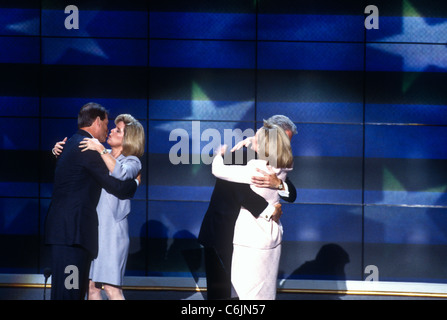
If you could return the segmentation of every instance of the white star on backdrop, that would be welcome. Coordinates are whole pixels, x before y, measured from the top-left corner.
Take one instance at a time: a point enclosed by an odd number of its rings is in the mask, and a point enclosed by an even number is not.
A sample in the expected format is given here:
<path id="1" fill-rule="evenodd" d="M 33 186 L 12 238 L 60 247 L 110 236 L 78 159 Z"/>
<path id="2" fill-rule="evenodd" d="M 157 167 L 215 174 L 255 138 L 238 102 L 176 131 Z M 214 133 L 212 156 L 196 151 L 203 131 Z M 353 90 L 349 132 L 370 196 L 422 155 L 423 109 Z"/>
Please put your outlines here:
<path id="1" fill-rule="evenodd" d="M 202 96 L 204 95 L 199 86 L 193 83 L 193 96 L 191 102 L 191 114 L 188 116 L 181 119 L 181 121 L 171 121 L 157 125 L 155 128 L 166 132 L 170 132 L 175 129 L 183 129 L 187 131 L 191 130 L 191 121 L 209 120 L 211 115 L 213 119 L 237 119 L 236 122 L 243 118 L 246 113 L 254 106 L 254 101 L 248 101 L 236 102 L 223 107 L 217 107 L 215 103 L 207 97 L 201 99 L 197 99 L 197 96 Z M 196 93 L 200 90 L 200 94 Z"/>
<path id="2" fill-rule="evenodd" d="M 368 46 L 396 55 L 402 56 L 403 62 L 403 71 L 410 72 L 420 72 L 431 66 L 435 66 L 440 68 L 447 69 L 447 48 L 445 44 L 447 41 L 447 22 L 431 25 L 427 24 L 422 16 L 419 15 L 415 17 L 402 17 L 402 33 L 379 40 L 380 43 L 370 43 Z"/>
<path id="3" fill-rule="evenodd" d="M 35 18 L 28 20 L 17 23 L 7 25 L 5 29 L 10 30 L 21 33 L 30 34 L 28 35 L 34 34 L 35 30 L 39 30 L 40 20 L 39 18 Z"/>
<path id="4" fill-rule="evenodd" d="M 51 39 L 52 43 L 57 45 L 52 45 L 49 53 L 45 52 L 46 46 L 43 47 L 44 63 L 53 64 L 59 62 L 62 57 L 68 50 L 73 49 L 81 52 L 99 57 L 104 59 L 108 59 L 108 55 L 104 52 L 95 39 L 90 38 L 91 36 L 86 30 L 89 23 L 94 19 L 97 14 L 97 11 L 84 11 L 80 20 L 82 23 L 82 27 L 78 30 L 73 30 L 75 36 L 80 38 L 61 39 L 57 38 Z M 40 20 L 39 18 L 34 18 L 32 19 L 7 25 L 6 28 L 13 31 L 26 34 L 32 34 L 39 28 Z M 62 12 L 57 11 L 58 14 L 65 14 Z M 52 10 L 44 10 L 48 12 Z M 51 12 L 47 15 L 50 16 Z M 50 20 L 48 23 L 52 23 Z"/>

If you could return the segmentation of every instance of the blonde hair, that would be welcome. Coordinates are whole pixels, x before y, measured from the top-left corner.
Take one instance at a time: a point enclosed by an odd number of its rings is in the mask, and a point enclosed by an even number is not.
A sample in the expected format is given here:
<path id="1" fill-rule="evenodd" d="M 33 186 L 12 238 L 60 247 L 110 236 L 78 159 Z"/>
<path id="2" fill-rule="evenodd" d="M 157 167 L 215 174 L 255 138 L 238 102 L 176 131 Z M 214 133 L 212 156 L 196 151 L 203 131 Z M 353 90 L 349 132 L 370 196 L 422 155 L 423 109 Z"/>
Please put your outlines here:
<path id="1" fill-rule="evenodd" d="M 257 142 L 258 148 L 257 152 L 258 158 L 269 161 L 269 164 L 277 168 L 291 168 L 293 165 L 293 156 L 289 138 L 282 128 L 268 121 L 264 120 L 264 126 L 258 130 L 258 140 Z"/>
<path id="2" fill-rule="evenodd" d="M 128 114 L 119 114 L 115 120 L 115 125 L 122 121 L 125 125 L 124 130 L 123 143 L 123 147 L 122 154 L 125 156 L 134 155 L 132 156 L 140 157 L 144 154 L 145 140 L 145 136 L 144 129 L 140 122 L 133 117 L 132 115 Z"/>

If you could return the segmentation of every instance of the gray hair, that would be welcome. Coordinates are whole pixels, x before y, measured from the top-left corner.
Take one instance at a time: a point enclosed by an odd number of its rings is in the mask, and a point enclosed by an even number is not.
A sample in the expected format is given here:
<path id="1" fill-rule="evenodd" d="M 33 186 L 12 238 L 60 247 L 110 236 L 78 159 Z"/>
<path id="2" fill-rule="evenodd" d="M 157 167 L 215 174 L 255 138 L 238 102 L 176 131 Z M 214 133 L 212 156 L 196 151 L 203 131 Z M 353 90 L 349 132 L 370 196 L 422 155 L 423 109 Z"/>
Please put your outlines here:
<path id="1" fill-rule="evenodd" d="M 285 131 L 288 130 L 292 132 L 292 136 L 293 135 L 297 134 L 297 130 L 296 126 L 287 116 L 281 115 L 275 115 L 271 117 L 266 121 L 272 123 L 280 127 Z"/>

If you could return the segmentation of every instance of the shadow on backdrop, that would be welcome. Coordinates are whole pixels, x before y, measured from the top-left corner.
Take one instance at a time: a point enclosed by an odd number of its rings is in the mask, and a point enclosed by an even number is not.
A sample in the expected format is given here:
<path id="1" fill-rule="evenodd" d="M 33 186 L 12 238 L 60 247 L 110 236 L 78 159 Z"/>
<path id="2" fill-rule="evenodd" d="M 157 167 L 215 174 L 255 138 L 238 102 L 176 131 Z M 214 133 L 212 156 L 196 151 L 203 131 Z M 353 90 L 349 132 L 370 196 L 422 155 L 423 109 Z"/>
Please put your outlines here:
<path id="1" fill-rule="evenodd" d="M 326 244 L 321 247 L 314 260 L 307 261 L 295 270 L 286 280 L 293 279 L 332 280 L 337 281 L 337 291 L 346 291 L 346 278 L 345 267 L 350 261 L 348 253 L 338 244 L 330 243 L 331 244 Z M 339 299 L 340 295 L 333 295 L 333 299 Z"/>

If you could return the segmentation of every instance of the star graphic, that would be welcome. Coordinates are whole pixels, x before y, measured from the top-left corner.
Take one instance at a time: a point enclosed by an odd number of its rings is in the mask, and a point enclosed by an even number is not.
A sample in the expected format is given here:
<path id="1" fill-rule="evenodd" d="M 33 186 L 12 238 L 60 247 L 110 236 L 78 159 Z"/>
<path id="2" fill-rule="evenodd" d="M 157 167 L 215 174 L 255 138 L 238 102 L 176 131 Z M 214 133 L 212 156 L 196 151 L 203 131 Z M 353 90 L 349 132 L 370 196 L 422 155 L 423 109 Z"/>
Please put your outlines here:
<path id="1" fill-rule="evenodd" d="M 423 71 L 430 66 L 435 66 L 440 68 L 447 69 L 447 48 L 443 45 L 434 45 L 434 46 L 422 44 L 382 44 L 379 48 L 384 51 L 397 55 L 401 55 L 403 59 L 403 72 L 419 72 Z M 445 28 L 444 33 L 447 33 L 447 22 L 444 27 Z M 395 40 L 388 40 L 399 42 L 397 35 Z"/>
<path id="2" fill-rule="evenodd" d="M 51 55 L 45 55 L 45 63 L 50 64 L 57 63 L 68 50 L 73 49 L 81 52 L 99 57 L 104 59 L 108 59 L 107 55 L 98 44 L 96 40 L 91 38 L 91 35 L 86 30 L 88 25 L 95 17 L 99 13 L 96 11 L 85 11 L 82 15 L 82 23 L 83 27 L 75 31 L 78 38 L 73 38 L 69 39 L 63 38 L 56 38 L 51 40 L 53 45 L 51 48 Z M 13 31 L 30 35 L 34 34 L 35 30 L 39 28 L 40 20 L 39 18 L 34 18 L 32 19 L 23 21 L 7 25 L 6 28 Z M 48 23 L 50 27 L 53 22 L 49 19 L 56 14 L 65 14 L 54 10 L 44 10 L 43 16 L 48 18 Z"/>
<path id="3" fill-rule="evenodd" d="M 33 35 L 37 29 L 38 30 L 39 30 L 40 22 L 40 18 L 35 18 L 31 19 L 20 22 L 7 25 L 5 29 L 10 30 L 20 33 L 24 33 L 29 35 Z"/>
<path id="4" fill-rule="evenodd" d="M 425 70 L 429 66 L 436 66 L 447 70 L 447 47 L 443 44 L 438 45 L 416 44 L 412 43 L 408 45 L 408 42 L 415 42 L 416 39 L 424 40 L 428 43 L 438 43 L 447 40 L 447 22 L 433 26 L 428 25 L 422 17 L 403 17 L 403 33 L 379 40 L 387 43 L 372 43 L 367 45 L 395 55 L 400 55 L 403 59 L 403 71 L 409 72 L 413 71 L 418 72 Z"/>
<path id="5" fill-rule="evenodd" d="M 193 82 L 192 87 L 191 114 L 188 116 L 181 119 L 183 121 L 171 121 L 155 126 L 155 128 L 164 131 L 170 132 L 175 129 L 183 129 L 187 131 L 191 129 L 191 121 L 199 121 L 203 119 L 208 119 L 211 117 L 214 119 L 230 119 L 230 115 L 232 119 L 242 119 L 243 117 L 254 105 L 254 101 L 248 101 L 236 102 L 223 107 L 217 107 L 213 101 L 209 99 L 197 83 Z"/>
<path id="6" fill-rule="evenodd" d="M 403 66 L 402 71 L 407 72 L 422 72 L 431 66 L 437 67 L 443 69 L 447 69 L 447 47 L 445 46 L 447 30 L 447 22 L 440 23 L 433 25 L 428 24 L 424 19 L 408 1 L 404 1 L 403 4 L 404 11 L 402 19 L 402 33 L 387 37 L 379 40 L 379 43 L 369 43 L 368 46 L 394 55 L 401 56 L 403 61 Z M 404 79 L 402 89 L 405 93 L 417 77 L 410 74 L 404 74 Z M 411 16 L 406 16 L 406 13 L 411 13 Z"/>
<path id="7" fill-rule="evenodd" d="M 95 56 L 105 59 L 109 59 L 107 55 L 98 44 L 95 39 L 87 38 L 77 38 L 67 39 L 61 38 L 63 39 L 51 39 L 51 49 L 47 50 L 52 54 L 44 54 L 44 64 L 54 64 L 58 63 L 67 51 L 71 49 L 77 50 L 77 51 Z"/>
<path id="8" fill-rule="evenodd" d="M 382 191 L 366 191 L 367 195 L 367 203 L 376 208 L 398 205 L 394 208 L 398 209 L 394 215 L 393 210 L 382 210 L 382 215 L 378 217 L 374 215 L 369 215 L 368 219 L 384 225 L 384 240 L 392 242 L 397 240 L 412 243 L 422 243 L 426 244 L 442 240 L 444 242 L 447 238 L 447 233 L 445 229 L 446 221 L 443 209 L 446 199 L 447 184 L 434 184 L 430 187 L 426 187 L 422 190 L 408 191 L 403 183 L 390 169 L 383 167 L 383 184 Z M 410 218 L 404 218 L 399 212 L 404 212 L 400 208 L 409 206 L 415 209 L 404 209 Z M 420 213 L 414 215 L 410 214 L 416 210 Z M 402 228 L 396 234 L 396 228 Z"/>
<path id="9" fill-rule="evenodd" d="M 245 101 L 232 103 L 226 106 L 217 107 L 215 103 L 207 97 L 199 85 L 193 82 L 192 87 L 191 112 L 189 116 L 182 118 L 181 121 L 171 121 L 157 125 L 155 128 L 162 131 L 171 133 L 175 130 L 176 135 L 182 140 L 192 140 L 195 135 L 194 131 L 197 130 L 201 131 L 200 124 L 199 120 L 206 119 L 243 119 L 243 116 L 253 107 L 254 103 L 253 101 Z M 200 141 L 190 143 L 192 154 L 201 155 L 201 145 Z M 191 171 L 193 175 L 197 175 L 200 171 L 201 163 L 194 163 L 193 159 L 191 166 Z M 239 135 L 239 131 L 234 131 L 236 141 L 244 139 Z M 213 143 L 221 144 L 223 140 L 221 136 L 221 141 L 213 141 Z M 198 132 L 199 137 L 201 137 L 202 132 Z M 215 145 L 213 148 L 215 151 L 218 145 Z M 234 125 L 232 129 L 236 128 Z"/>
<path id="10" fill-rule="evenodd" d="M 404 185 L 390 169 L 383 167 L 383 184 L 382 191 L 373 191 L 369 192 L 371 197 L 370 202 L 376 205 L 404 204 L 407 205 L 437 205 L 447 190 L 447 184 L 434 185 L 424 190 L 412 191 L 407 190 Z"/>

